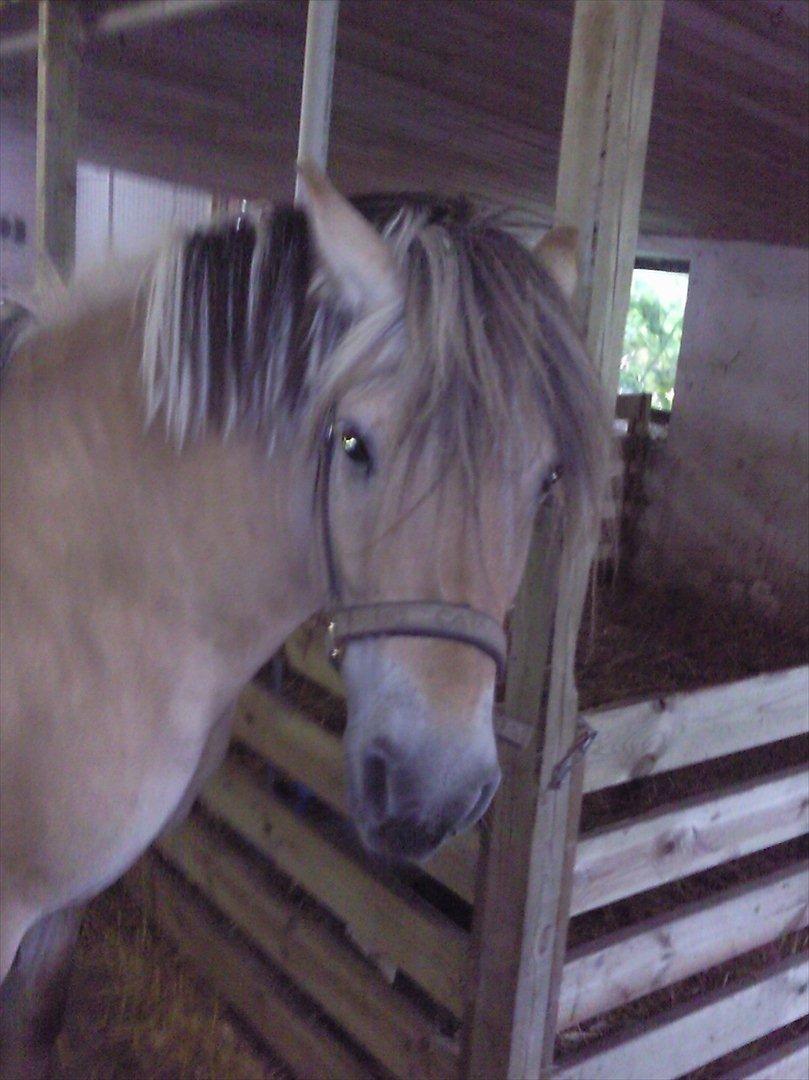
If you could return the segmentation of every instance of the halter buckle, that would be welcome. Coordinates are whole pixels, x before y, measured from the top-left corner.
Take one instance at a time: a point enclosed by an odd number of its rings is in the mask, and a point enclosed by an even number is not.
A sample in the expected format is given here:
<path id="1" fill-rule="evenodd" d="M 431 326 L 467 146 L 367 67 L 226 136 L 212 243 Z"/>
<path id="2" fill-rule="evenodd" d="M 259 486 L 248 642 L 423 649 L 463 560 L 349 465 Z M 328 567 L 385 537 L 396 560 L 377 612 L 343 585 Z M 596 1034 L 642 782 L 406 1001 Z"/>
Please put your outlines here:
<path id="1" fill-rule="evenodd" d="M 336 641 L 336 625 L 334 619 L 328 619 L 326 623 L 325 632 L 325 637 L 326 651 L 329 662 L 336 668 L 343 654 L 343 647 Z"/>

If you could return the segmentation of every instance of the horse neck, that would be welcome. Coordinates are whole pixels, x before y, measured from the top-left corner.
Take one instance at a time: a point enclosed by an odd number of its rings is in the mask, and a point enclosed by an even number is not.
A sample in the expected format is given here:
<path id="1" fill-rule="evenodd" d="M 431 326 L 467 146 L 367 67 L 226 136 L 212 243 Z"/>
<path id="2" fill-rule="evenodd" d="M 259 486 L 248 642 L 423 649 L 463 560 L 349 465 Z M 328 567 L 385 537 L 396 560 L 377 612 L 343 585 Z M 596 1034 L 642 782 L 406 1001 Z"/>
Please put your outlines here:
<path id="1" fill-rule="evenodd" d="M 186 577 L 195 629 L 240 683 L 275 651 L 290 632 L 326 601 L 313 510 L 314 461 L 290 439 L 281 439 L 270 455 L 254 440 L 213 436 L 188 445 L 179 455 L 163 446 L 156 448 L 154 482 L 163 488 L 164 517 L 153 522 L 155 549 L 170 541 L 175 547 L 174 567 Z"/>
<path id="2" fill-rule="evenodd" d="M 64 357 L 50 369 L 58 392 L 49 396 L 48 432 L 27 432 L 33 457 L 45 443 L 58 448 L 63 476 L 68 476 L 73 495 L 62 518 L 75 544 L 85 552 L 86 588 L 90 593 L 108 578 L 114 598 L 143 609 L 145 625 L 154 619 L 178 645 L 178 663 L 191 656 L 209 662 L 221 682 L 238 686 L 279 647 L 286 636 L 325 601 L 321 557 L 314 517 L 315 456 L 291 430 L 280 435 L 271 454 L 258 439 L 213 433 L 190 439 L 180 450 L 167 439 L 161 415 L 146 429 L 137 348 L 121 343 L 115 332 L 101 349 L 83 350 L 69 333 L 59 345 L 49 340 L 47 351 Z M 120 567 L 117 579 L 103 567 Z"/>

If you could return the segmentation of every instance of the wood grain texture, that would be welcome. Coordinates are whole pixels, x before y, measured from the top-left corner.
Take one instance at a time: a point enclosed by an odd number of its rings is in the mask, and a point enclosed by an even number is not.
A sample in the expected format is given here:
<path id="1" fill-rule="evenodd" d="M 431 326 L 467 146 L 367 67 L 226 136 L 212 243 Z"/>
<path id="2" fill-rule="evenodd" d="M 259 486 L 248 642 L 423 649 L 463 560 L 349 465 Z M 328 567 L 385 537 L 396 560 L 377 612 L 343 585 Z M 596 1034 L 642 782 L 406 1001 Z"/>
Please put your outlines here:
<path id="1" fill-rule="evenodd" d="M 806 1014 L 808 1005 L 809 962 L 805 954 L 780 962 L 767 969 L 759 978 L 706 995 L 695 1003 L 674 1010 L 655 1023 L 649 1023 L 559 1066 L 552 1075 L 555 1080 L 672 1080 L 794 1021 Z"/>
<path id="2" fill-rule="evenodd" d="M 594 831 L 581 837 L 577 850 L 571 911 L 572 916 L 802 835 L 809 829 L 809 792 L 805 767 L 797 767 L 708 795 L 690 799 L 619 824 Z"/>
<path id="3" fill-rule="evenodd" d="M 308 1077 L 327 1077 L 337 1080 L 371 1080 L 373 1073 L 312 1015 L 295 1005 L 279 986 L 271 971 L 248 947 L 219 924 L 192 891 L 167 875 L 154 855 L 148 854 L 124 879 L 125 887 L 159 929 L 212 987 L 222 996 L 259 1036 L 285 1060 L 298 1075 Z"/>
<path id="4" fill-rule="evenodd" d="M 591 792 L 630 780 L 686 766 L 809 732 L 809 665 L 695 691 L 672 694 L 637 703 L 584 714 L 584 718 L 599 733 L 587 756 L 585 791 Z"/>
<path id="5" fill-rule="evenodd" d="M 513 1038 L 514 1018 L 528 899 L 530 859 L 538 811 L 538 749 L 548 731 L 546 707 L 548 675 L 556 614 L 561 541 L 559 516 L 549 508 L 539 519 L 530 546 L 527 565 L 511 621 L 511 650 L 508 661 L 505 712 L 535 726 L 535 736 L 525 748 L 503 746 L 499 755 L 504 777 L 484 828 L 474 916 L 472 953 L 467 1006 L 463 1028 L 462 1075 L 483 1080 L 508 1073 Z M 562 826 L 567 819 L 567 802 L 554 799 Z M 550 755 L 562 736 L 552 723 Z"/>
<path id="6" fill-rule="evenodd" d="M 741 1068 L 723 1076 L 720 1080 L 803 1080 L 809 1073 L 809 1032 L 789 1041 L 782 1046 L 751 1059 Z"/>
<path id="7" fill-rule="evenodd" d="M 345 793 L 343 753 L 339 739 L 289 703 L 253 683 L 243 690 L 237 709 L 235 737 L 254 752 L 280 768 L 291 778 L 300 781 L 328 806 L 344 816 L 348 816 Z M 474 829 L 451 839 L 423 865 L 424 871 L 470 903 L 474 897 L 475 877 L 479 848 L 479 831 Z"/>
<path id="8" fill-rule="evenodd" d="M 468 950 L 468 935 L 425 904 L 394 893 L 370 871 L 338 849 L 307 822 L 297 816 L 232 759 L 223 766 L 203 792 L 202 803 L 210 813 L 220 818 L 328 909 L 382 961 L 404 971 L 432 997 L 458 1016 L 462 1010 L 464 977 Z"/>
<path id="9" fill-rule="evenodd" d="M 778 939 L 784 933 L 805 927 L 809 921 L 809 865 L 805 861 L 754 882 L 733 888 L 704 900 L 685 905 L 615 933 L 569 953 L 563 975 L 558 1023 L 560 1029 L 576 1024 Z"/>
<path id="10" fill-rule="evenodd" d="M 444 5 L 440 20 L 435 17 L 435 0 L 342 0 L 335 84 L 331 160 L 337 182 L 351 190 L 474 189 L 518 208 L 535 227 L 551 223 L 573 6 L 570 0 L 472 0 Z M 758 0 L 752 3 L 677 0 L 664 8 L 657 89 L 650 128 L 643 220 L 645 232 L 805 245 L 809 236 L 807 126 L 806 7 L 804 0 Z M 101 161 L 193 184 L 214 185 L 239 196 L 276 197 L 289 191 L 295 152 L 306 13 L 305 4 L 230 3 L 217 10 L 199 3 L 197 17 L 127 29 L 90 39 L 82 81 L 82 153 L 93 152 Z M 33 100 L 33 68 L 29 55 L 4 59 L 4 95 L 23 105 Z M 182 94 L 193 87 L 207 103 L 187 112 Z M 18 30 L 31 31 L 5 16 L 3 37 Z M 232 124 L 221 118 L 233 106 L 239 114 Z M 156 105 L 142 110 L 142 97 Z"/>
<path id="11" fill-rule="evenodd" d="M 405 1080 L 416 1075 L 431 1080 L 448 1080 L 458 1068 L 452 1047 L 407 999 L 386 984 L 371 964 L 359 957 L 346 939 L 328 928 L 328 924 L 272 885 L 261 871 L 260 861 L 248 858 L 197 818 L 192 818 L 177 832 L 159 841 L 160 853 L 282 971 L 394 1076 Z"/>

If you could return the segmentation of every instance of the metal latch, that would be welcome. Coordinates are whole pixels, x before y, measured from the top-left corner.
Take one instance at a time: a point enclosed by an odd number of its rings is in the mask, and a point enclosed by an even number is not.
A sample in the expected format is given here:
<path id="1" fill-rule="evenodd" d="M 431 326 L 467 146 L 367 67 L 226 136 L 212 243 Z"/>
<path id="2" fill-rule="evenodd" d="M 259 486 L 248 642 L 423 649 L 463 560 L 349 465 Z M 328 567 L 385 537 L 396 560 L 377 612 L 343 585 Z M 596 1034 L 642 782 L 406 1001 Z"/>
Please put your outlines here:
<path id="1" fill-rule="evenodd" d="M 551 776 L 548 787 L 553 790 L 558 789 L 571 770 L 576 758 L 585 754 L 599 733 L 583 720 L 578 720 L 575 740 L 567 752 L 554 767 Z"/>

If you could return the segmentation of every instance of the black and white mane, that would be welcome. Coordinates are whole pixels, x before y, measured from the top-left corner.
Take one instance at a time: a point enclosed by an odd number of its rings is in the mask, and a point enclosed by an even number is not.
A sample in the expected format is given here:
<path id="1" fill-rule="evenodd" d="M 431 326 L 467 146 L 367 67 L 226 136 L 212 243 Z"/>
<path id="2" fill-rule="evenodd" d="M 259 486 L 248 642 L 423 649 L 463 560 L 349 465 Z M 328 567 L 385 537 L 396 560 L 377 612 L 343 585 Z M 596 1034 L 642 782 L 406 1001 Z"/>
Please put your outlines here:
<path id="1" fill-rule="evenodd" d="M 460 461 L 474 481 L 483 446 L 490 450 L 515 421 L 523 394 L 533 394 L 553 433 L 564 471 L 565 503 L 573 520 L 598 503 L 604 454 L 604 410 L 593 369 L 562 296 L 534 255 L 492 217 L 461 198 L 381 195 L 357 198 L 354 205 L 377 227 L 392 248 L 405 292 L 400 309 L 364 314 L 347 309 L 318 265 L 305 214 L 285 205 L 256 220 L 243 216 L 174 239 L 156 259 L 148 281 L 142 368 L 150 419 L 161 418 L 170 437 L 179 444 L 212 427 L 225 433 L 237 426 L 261 433 L 271 443 L 283 423 L 305 416 L 316 422 L 347 389 L 381 377 L 398 379 L 414 428 L 435 436 L 449 462 Z"/>

